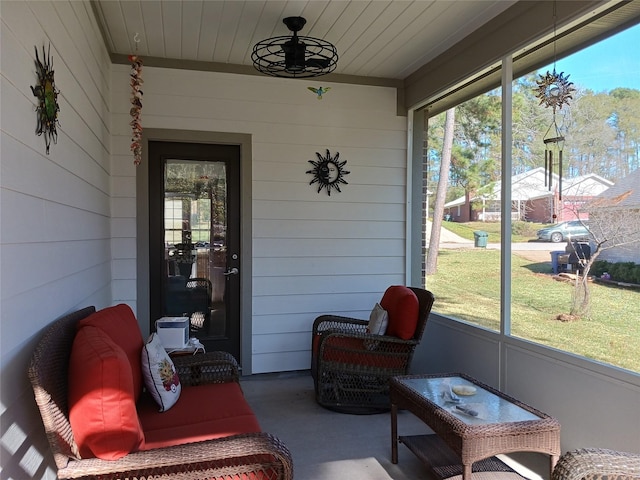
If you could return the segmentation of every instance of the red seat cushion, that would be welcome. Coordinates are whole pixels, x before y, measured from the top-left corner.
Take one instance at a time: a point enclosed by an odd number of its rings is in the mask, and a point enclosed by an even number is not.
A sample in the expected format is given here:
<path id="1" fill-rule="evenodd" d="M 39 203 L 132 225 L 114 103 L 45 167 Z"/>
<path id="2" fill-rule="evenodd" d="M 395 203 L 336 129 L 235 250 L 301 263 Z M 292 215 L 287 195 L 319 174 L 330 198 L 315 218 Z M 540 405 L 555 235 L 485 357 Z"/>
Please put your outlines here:
<path id="1" fill-rule="evenodd" d="M 75 440 L 79 447 L 80 455 L 84 458 L 96 457 L 107 460 L 117 459 L 140 448 L 144 440 L 142 429 L 139 422 L 134 399 L 134 386 L 129 362 L 123 350 L 117 345 L 100 329 L 89 325 L 78 330 L 71 350 L 68 381 L 69 417 Z"/>
<path id="2" fill-rule="evenodd" d="M 411 339 L 414 335 L 418 323 L 419 305 L 418 298 L 412 290 L 405 286 L 390 286 L 385 292 L 380 303 L 383 309 L 387 311 L 389 316 L 389 320 L 386 335 L 393 336 L 406 340 Z"/>
<path id="3" fill-rule="evenodd" d="M 364 340 L 359 338 L 335 336 L 327 339 L 324 346 L 322 362 L 335 362 L 380 368 L 401 369 L 405 368 L 406 360 L 406 356 L 400 355 L 396 352 L 388 355 L 376 354 L 375 349 L 368 348 Z M 317 334 L 313 341 L 314 355 L 319 355 L 318 350 L 321 336 Z"/>
<path id="4" fill-rule="evenodd" d="M 129 361 L 133 376 L 135 401 L 137 401 L 140 396 L 143 384 L 141 358 L 142 347 L 144 343 L 139 325 L 135 316 L 131 308 L 125 304 L 120 304 L 115 306 L 104 308 L 94 313 L 82 320 L 78 324 L 78 329 L 88 325 L 96 327 L 100 329 L 110 337 L 113 342 L 120 346 L 125 353 Z"/>
<path id="5" fill-rule="evenodd" d="M 255 433 L 261 431 L 257 418 L 247 403 L 238 382 L 184 387 L 180 397 L 173 408 L 164 412 L 158 412 L 157 405 L 149 395 L 143 393 L 138 404 L 138 412 L 145 438 L 143 450 L 231 436 L 244 433 Z"/>

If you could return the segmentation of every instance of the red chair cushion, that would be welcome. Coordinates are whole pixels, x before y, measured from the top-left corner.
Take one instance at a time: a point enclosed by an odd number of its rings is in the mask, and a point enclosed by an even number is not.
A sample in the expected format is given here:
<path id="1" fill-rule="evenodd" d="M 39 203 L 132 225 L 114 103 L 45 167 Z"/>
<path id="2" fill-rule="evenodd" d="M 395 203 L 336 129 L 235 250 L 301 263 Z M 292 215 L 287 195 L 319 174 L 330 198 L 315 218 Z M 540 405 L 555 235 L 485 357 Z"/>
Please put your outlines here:
<path id="1" fill-rule="evenodd" d="M 244 433 L 255 433 L 261 431 L 257 418 L 245 400 L 239 384 L 235 382 L 184 387 L 180 397 L 173 409 L 163 412 L 158 412 L 157 405 L 149 395 L 143 394 L 138 404 L 138 412 L 145 438 L 143 450 L 231 436 Z"/>
<path id="2" fill-rule="evenodd" d="M 388 355 L 378 354 L 366 345 L 364 340 L 359 338 L 335 336 L 325 340 L 325 346 L 323 353 L 322 361 L 327 362 L 335 362 L 367 366 L 378 368 L 403 369 L 406 363 L 406 357 L 397 353 Z M 312 342 L 313 348 L 314 356 L 317 358 L 321 335 L 316 335 Z"/>
<path id="3" fill-rule="evenodd" d="M 114 306 L 105 308 L 96 312 L 82 320 L 78 323 L 78 329 L 88 325 L 96 327 L 100 329 L 109 336 L 111 340 L 122 348 L 128 358 L 133 377 L 135 402 L 139 399 L 142 389 L 143 383 L 141 359 L 141 354 L 144 343 L 139 325 L 135 316 L 131 308 L 125 304 L 121 304 Z"/>
<path id="4" fill-rule="evenodd" d="M 418 298 L 412 290 L 405 286 L 390 286 L 385 292 L 380 303 L 383 309 L 387 311 L 389 316 L 389 320 L 386 335 L 393 336 L 406 340 L 411 339 L 414 335 L 418 323 L 419 305 Z"/>
<path id="5" fill-rule="evenodd" d="M 134 399 L 134 386 L 129 362 L 123 350 L 117 345 L 101 329 L 91 326 L 87 326 L 78 330 L 71 350 L 69 369 L 69 417 L 75 440 L 79 447 L 80 455 L 84 458 L 95 457 L 106 460 L 115 460 L 139 449 L 144 441 L 144 436 L 139 422 Z"/>

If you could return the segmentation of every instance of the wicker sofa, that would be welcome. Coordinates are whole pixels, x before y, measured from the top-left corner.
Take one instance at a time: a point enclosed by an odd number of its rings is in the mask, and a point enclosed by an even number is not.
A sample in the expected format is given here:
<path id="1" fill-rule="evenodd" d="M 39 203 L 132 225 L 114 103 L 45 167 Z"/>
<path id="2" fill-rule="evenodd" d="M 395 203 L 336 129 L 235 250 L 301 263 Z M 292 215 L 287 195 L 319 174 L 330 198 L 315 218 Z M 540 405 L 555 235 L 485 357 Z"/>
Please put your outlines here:
<path id="1" fill-rule="evenodd" d="M 640 454 L 623 452 L 606 449 L 584 448 L 570 451 L 564 454 L 557 463 L 553 472 L 552 480 L 640 480 Z"/>
<path id="2" fill-rule="evenodd" d="M 140 392 L 131 421 L 140 426 L 138 432 L 118 425 L 124 402 L 133 403 L 127 388 L 141 381 L 138 372 L 123 372 L 119 378 L 132 378 L 127 387 L 117 388 L 118 404 L 104 409 L 111 422 L 98 428 L 96 418 L 84 421 L 83 429 L 96 428 L 93 438 L 84 431 L 74 430 L 73 412 L 76 407 L 72 393 L 78 382 L 78 372 L 92 369 L 83 365 L 74 367 L 75 353 L 81 333 L 91 324 L 90 332 L 96 332 L 96 325 L 107 324 L 106 331 L 120 338 L 112 343 L 120 346 L 132 365 L 136 364 L 135 354 L 142 355 L 142 340 L 121 324 L 122 316 L 132 317 L 133 313 L 125 304 L 97 311 L 92 306 L 72 313 L 52 323 L 36 346 L 28 372 L 60 479 L 138 479 L 143 478 L 218 479 L 271 479 L 288 480 L 293 478 L 292 460 L 288 449 L 273 435 L 260 431 L 257 420 L 240 389 L 238 364 L 232 356 L 222 351 L 174 358 L 173 363 L 181 385 L 181 393 L 175 404 L 168 410 L 161 412 L 141 385 L 134 385 Z M 133 435 L 138 437 L 129 453 L 121 443 Z M 94 401 L 114 402 L 113 397 Z M 103 398 L 111 395 L 104 386 Z M 95 383 L 100 373 L 88 380 Z M 96 357 L 104 353 L 95 348 Z M 137 320 L 133 317 L 138 332 Z"/>

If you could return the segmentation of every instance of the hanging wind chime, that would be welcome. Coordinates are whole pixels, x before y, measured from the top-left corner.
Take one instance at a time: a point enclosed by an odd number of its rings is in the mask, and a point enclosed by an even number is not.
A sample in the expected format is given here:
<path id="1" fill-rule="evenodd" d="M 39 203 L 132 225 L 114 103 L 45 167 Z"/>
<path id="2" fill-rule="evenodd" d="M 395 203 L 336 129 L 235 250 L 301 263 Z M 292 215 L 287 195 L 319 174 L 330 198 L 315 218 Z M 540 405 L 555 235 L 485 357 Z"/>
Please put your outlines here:
<path id="1" fill-rule="evenodd" d="M 565 138 L 562 134 L 556 119 L 556 111 L 561 110 L 564 104 L 568 104 L 568 100 L 572 98 L 571 93 L 576 90 L 572 87 L 573 83 L 568 81 L 569 74 L 565 77 L 564 72 L 556 73 L 555 66 L 553 73 L 547 72 L 545 76 L 541 75 L 541 79 L 536 81 L 538 85 L 538 92 L 537 96 L 541 99 L 540 105 L 544 104 L 547 107 L 551 107 L 553 111 L 553 117 L 552 122 L 544 136 L 543 141 L 545 145 L 545 185 L 551 190 L 552 188 L 554 167 L 557 165 L 558 171 L 558 191 L 559 199 L 562 200 L 563 151 Z"/>
<path id="2" fill-rule="evenodd" d="M 562 134 L 556 119 L 556 112 L 562 109 L 564 105 L 568 105 L 574 91 L 573 83 L 568 81 L 569 75 L 564 76 L 564 72 L 557 73 L 555 66 L 556 53 L 555 48 L 556 26 L 556 7 L 554 2 L 553 18 L 554 22 L 554 64 L 553 73 L 547 71 L 545 76 L 540 75 L 540 79 L 536 80 L 537 86 L 536 95 L 540 100 L 540 104 L 552 108 L 553 114 L 552 122 L 543 138 L 545 146 L 545 186 L 548 186 L 549 192 L 552 188 L 554 166 L 558 167 L 558 199 L 562 200 L 563 153 L 565 138 Z"/>
<path id="3" fill-rule="evenodd" d="M 142 71 L 142 59 L 136 54 L 127 57 L 131 63 L 130 83 L 132 91 L 131 96 L 131 101 L 132 107 L 129 112 L 132 118 L 130 125 L 132 128 L 132 137 L 131 150 L 134 156 L 134 165 L 140 165 L 142 156 L 142 128 L 140 120 L 140 115 L 142 107 L 141 99 L 143 94 L 140 86 L 144 83 L 141 77 Z M 136 43 L 136 53 L 137 53 L 138 45 L 140 41 L 138 37 L 138 32 L 133 39 Z"/>

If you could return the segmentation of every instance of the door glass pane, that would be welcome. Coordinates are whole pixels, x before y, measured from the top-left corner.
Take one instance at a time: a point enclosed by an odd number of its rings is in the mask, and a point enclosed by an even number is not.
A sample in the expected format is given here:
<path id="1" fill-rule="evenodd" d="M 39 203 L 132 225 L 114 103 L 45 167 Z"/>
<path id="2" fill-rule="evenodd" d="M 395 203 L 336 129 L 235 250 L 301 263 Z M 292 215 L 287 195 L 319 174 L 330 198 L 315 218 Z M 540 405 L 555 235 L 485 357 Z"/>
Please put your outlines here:
<path id="1" fill-rule="evenodd" d="M 164 316 L 187 316 L 191 318 L 192 335 L 201 338 L 222 337 L 226 336 L 225 289 L 227 214 L 227 195 L 226 164 L 222 162 L 169 159 L 165 161 L 164 184 L 164 240 L 166 265 L 164 283 Z"/>

